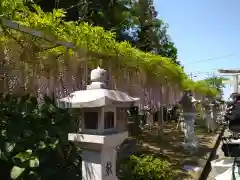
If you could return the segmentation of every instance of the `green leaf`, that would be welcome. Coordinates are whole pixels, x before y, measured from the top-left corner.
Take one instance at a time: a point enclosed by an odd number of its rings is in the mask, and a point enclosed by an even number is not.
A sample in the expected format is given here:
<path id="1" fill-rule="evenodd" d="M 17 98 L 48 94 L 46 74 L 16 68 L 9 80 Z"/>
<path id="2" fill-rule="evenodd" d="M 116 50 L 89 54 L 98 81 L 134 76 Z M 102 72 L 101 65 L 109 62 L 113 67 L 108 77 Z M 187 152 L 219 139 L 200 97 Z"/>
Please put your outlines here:
<path id="1" fill-rule="evenodd" d="M 56 140 L 52 143 L 49 144 L 49 146 L 50 148 L 55 149 L 59 142 L 58 138 L 57 140 Z"/>
<path id="2" fill-rule="evenodd" d="M 32 156 L 29 162 L 29 167 L 33 168 L 38 167 L 39 167 L 40 161 L 39 163 L 39 158 L 35 156 L 33 158 Z"/>
<path id="3" fill-rule="evenodd" d="M 18 153 L 14 158 L 20 159 L 22 161 L 20 162 L 24 162 L 28 160 L 29 160 L 32 154 L 32 150 L 26 150 L 28 151 Z"/>
<path id="4" fill-rule="evenodd" d="M 47 147 L 45 142 L 41 141 L 40 141 L 37 147 L 40 149 L 45 149 Z"/>
<path id="5" fill-rule="evenodd" d="M 6 142 L 5 145 L 5 149 L 7 153 L 8 151 L 8 153 L 12 152 L 15 146 L 15 143 L 13 142 Z"/>
<path id="6" fill-rule="evenodd" d="M 11 178 L 13 179 L 17 179 L 25 170 L 25 168 L 21 168 L 17 166 L 14 166 L 11 171 L 10 174 Z"/>
<path id="7" fill-rule="evenodd" d="M 32 171 L 30 171 L 28 176 L 29 180 L 41 180 L 41 178 L 36 172 Z"/>

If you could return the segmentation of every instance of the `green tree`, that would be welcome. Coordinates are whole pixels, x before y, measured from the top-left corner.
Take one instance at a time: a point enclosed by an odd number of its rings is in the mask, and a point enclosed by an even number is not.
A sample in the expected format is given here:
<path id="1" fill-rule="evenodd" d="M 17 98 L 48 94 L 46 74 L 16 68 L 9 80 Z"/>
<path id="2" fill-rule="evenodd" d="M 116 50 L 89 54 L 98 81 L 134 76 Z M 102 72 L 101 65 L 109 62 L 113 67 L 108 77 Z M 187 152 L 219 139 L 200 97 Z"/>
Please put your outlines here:
<path id="1" fill-rule="evenodd" d="M 116 32 L 117 39 L 121 41 L 124 40 L 131 40 L 132 39 L 126 31 L 130 29 L 133 23 L 133 19 L 131 11 L 132 4 L 133 4 L 131 0 L 100 0 L 102 1 L 96 0 L 67 0 L 69 1 L 63 0 L 35 0 L 30 2 L 35 3 L 41 7 L 45 12 L 51 12 L 54 8 L 56 9 L 61 8 L 67 11 L 65 20 L 70 21 L 84 21 L 89 23 L 95 26 L 99 26 L 103 27 L 107 30 L 110 30 Z"/>
<path id="2" fill-rule="evenodd" d="M 154 7 L 153 2 L 152 0 L 139 0 L 134 4 L 133 17 L 138 17 L 135 26 L 136 35 L 134 44 L 140 49 L 143 51 L 147 52 L 151 52 L 162 56 L 172 58 L 173 62 L 179 65 L 181 64 L 177 61 L 177 49 L 174 44 L 171 40 L 170 36 L 167 33 L 168 26 L 165 22 L 158 18 L 157 17 L 158 14 Z"/>
<path id="3" fill-rule="evenodd" d="M 55 8 L 62 8 L 67 10 L 66 20 L 71 21 L 84 21 L 89 23 L 95 26 L 99 26 L 103 27 L 107 30 L 110 30 L 116 33 L 116 37 L 118 41 L 129 41 L 133 45 L 143 51 L 147 52 L 151 52 L 162 56 L 171 58 L 173 62 L 179 65 L 180 64 L 177 60 L 177 49 L 172 41 L 170 37 L 167 33 L 168 25 L 161 20 L 162 19 L 157 18 L 157 12 L 153 4 L 153 0 L 141 0 L 137 1 L 133 0 L 73 0 L 66 1 L 60 0 L 35 0 L 34 2 L 39 5 L 45 11 L 51 11 Z"/>
<path id="4" fill-rule="evenodd" d="M 210 77 L 209 77 L 203 80 L 212 88 L 213 88 L 217 89 L 220 93 L 222 96 L 223 92 L 223 88 L 225 87 L 224 81 L 229 79 L 223 77 L 219 77 L 214 75 Z"/>

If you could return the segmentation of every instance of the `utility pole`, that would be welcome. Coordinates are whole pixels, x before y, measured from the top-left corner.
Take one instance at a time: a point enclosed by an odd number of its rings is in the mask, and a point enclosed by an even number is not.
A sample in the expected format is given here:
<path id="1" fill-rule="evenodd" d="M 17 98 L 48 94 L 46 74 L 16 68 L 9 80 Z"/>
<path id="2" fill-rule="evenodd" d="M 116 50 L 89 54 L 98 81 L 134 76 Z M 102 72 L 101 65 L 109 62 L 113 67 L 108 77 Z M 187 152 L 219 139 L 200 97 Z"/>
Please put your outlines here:
<path id="1" fill-rule="evenodd" d="M 216 84 L 215 80 L 216 82 L 216 77 L 214 73 L 211 73 L 209 76 L 210 79 L 211 77 L 213 81 L 211 82 L 213 82 L 212 86 L 214 87 L 212 88 L 216 88 Z"/>
<path id="2" fill-rule="evenodd" d="M 190 79 L 193 80 L 195 79 L 192 79 L 197 77 L 197 75 L 194 75 L 191 71 L 189 74 Z"/>
<path id="3" fill-rule="evenodd" d="M 190 76 L 191 80 L 193 80 L 193 73 L 191 71 Z"/>

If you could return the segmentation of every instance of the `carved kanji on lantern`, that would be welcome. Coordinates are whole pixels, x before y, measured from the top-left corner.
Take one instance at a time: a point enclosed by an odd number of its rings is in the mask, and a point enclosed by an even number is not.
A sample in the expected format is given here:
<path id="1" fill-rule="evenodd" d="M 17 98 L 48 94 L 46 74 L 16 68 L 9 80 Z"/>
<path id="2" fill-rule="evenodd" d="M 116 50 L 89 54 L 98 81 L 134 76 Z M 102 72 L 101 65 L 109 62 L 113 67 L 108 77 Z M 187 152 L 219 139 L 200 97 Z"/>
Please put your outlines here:
<path id="1" fill-rule="evenodd" d="M 112 169 L 112 163 L 111 162 L 107 162 L 106 165 L 105 172 L 106 176 L 109 176 L 113 174 Z"/>

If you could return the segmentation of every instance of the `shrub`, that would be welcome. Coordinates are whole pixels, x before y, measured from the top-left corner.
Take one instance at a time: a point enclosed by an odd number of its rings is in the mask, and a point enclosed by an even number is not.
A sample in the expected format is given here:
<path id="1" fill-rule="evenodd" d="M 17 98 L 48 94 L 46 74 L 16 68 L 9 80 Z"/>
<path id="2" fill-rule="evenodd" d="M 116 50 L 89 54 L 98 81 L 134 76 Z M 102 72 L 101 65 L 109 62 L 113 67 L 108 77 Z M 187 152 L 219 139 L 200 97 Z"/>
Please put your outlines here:
<path id="1" fill-rule="evenodd" d="M 131 157 L 124 162 L 121 166 L 119 175 L 120 180 L 172 180 L 176 176 L 176 172 L 172 169 L 171 165 L 168 161 L 150 156 L 145 156 L 143 155 L 139 157 L 132 155 Z"/>
<path id="2" fill-rule="evenodd" d="M 65 109 L 61 109 L 56 106 L 53 100 L 46 96 L 43 103 L 39 105 L 36 98 L 29 95 L 19 97 L 9 94 L 5 96 L 0 94 L 0 128 L 1 132 L 0 137 L 0 166 L 5 167 L 4 172 L 0 172 L 0 176 L 2 180 L 7 179 L 28 180 L 32 179 L 36 180 L 40 179 L 49 180 L 56 179 L 61 180 L 70 179 L 72 180 L 77 179 L 81 179 L 81 159 L 79 151 L 75 146 L 68 143 L 67 134 L 70 131 L 72 122 L 76 119 Z M 3 174 L 8 177 L 2 177 Z"/>

